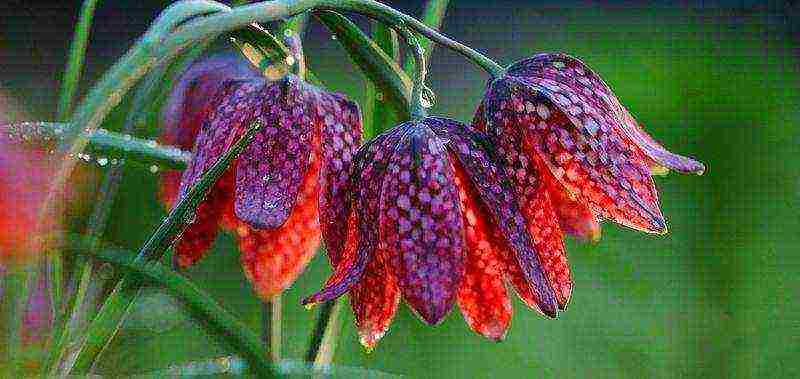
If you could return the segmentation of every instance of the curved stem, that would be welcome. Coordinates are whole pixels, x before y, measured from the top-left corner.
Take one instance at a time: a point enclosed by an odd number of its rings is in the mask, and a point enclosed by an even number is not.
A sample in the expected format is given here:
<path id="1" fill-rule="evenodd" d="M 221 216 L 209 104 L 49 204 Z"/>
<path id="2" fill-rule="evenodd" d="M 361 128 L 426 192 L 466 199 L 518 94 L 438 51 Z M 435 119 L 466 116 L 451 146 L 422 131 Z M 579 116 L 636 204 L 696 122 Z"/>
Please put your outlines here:
<path id="1" fill-rule="evenodd" d="M 429 0 L 426 5 L 423 11 L 421 21 L 426 25 L 436 30 L 441 29 L 442 22 L 450 0 Z M 425 39 L 420 42 L 425 52 L 426 61 L 430 59 L 433 49 L 433 47 L 429 39 Z M 403 67 L 405 72 L 410 75 L 414 69 L 413 61 L 407 59 Z"/>
<path id="2" fill-rule="evenodd" d="M 420 119 L 426 116 L 425 104 L 423 104 L 423 97 L 428 89 L 425 84 L 425 80 L 427 73 L 427 65 L 425 59 L 425 53 L 423 48 L 412 32 L 405 28 L 400 28 L 399 31 L 411 49 L 415 60 L 415 69 L 410 106 L 410 112 L 412 119 Z"/>

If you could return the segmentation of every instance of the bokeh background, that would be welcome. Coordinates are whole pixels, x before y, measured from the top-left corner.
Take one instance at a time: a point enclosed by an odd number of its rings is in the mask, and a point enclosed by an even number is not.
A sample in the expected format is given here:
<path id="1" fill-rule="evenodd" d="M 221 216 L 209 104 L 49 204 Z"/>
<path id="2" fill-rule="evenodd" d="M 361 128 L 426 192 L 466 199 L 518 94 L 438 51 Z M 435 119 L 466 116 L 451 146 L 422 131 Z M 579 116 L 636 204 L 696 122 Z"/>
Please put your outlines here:
<path id="1" fill-rule="evenodd" d="M 374 352 L 368 354 L 359 346 L 348 308 L 334 363 L 417 377 L 800 377 L 800 206 L 800 132 L 799 62 L 800 8 L 792 1 L 451 1 L 443 27 L 446 33 L 506 63 L 544 51 L 562 51 L 579 57 L 601 74 L 646 128 L 669 149 L 702 159 L 710 167 L 704 177 L 673 175 L 656 179 L 671 232 L 668 236 L 649 236 L 606 223 L 600 244 L 589 245 L 568 241 L 569 258 L 574 272 L 575 290 L 570 308 L 556 320 L 544 319 L 515 300 L 515 317 L 505 342 L 492 343 L 470 332 L 457 309 L 438 327 L 427 327 L 402 306 L 390 330 Z M 58 86 L 80 2 L 10 1 L 0 6 L 0 91 L 5 99 L 4 119 L 53 119 Z M 104 357 L 98 372 L 124 374 L 145 372 L 175 364 L 226 355 L 226 350 L 190 321 L 165 295 L 149 291 Z M 130 45 L 169 1 L 101 1 L 92 32 L 82 90 L 86 90 Z M 104 240 L 133 249 L 142 244 L 166 212 L 156 200 L 156 177 L 146 169 L 129 167 Z M 243 278 L 233 238 L 223 234 L 206 259 L 187 274 L 256 330 L 259 324 L 259 304 Z M 483 90 L 486 75 L 452 52 L 437 48 L 431 63 L 430 85 L 438 94 L 435 112 L 468 121 Z M 329 86 L 361 101 L 365 81 L 320 24 L 312 22 L 305 41 L 308 64 Z M 284 297 L 284 357 L 302 359 L 316 313 L 299 306 L 300 298 L 317 290 L 329 272 L 327 260 L 320 254 Z M 423 1 L 387 1 L 407 12 L 418 15 Z M 136 134 L 153 136 L 159 125 L 152 121 Z"/>

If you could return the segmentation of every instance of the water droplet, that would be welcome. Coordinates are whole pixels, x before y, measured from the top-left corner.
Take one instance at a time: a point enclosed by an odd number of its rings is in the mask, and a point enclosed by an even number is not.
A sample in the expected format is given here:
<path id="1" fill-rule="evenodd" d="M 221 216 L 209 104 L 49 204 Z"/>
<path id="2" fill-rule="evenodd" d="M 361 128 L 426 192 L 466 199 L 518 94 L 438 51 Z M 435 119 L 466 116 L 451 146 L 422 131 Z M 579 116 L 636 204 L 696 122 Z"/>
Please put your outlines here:
<path id="1" fill-rule="evenodd" d="M 109 162 L 109 159 L 105 157 L 101 157 L 97 159 L 97 163 L 102 167 L 106 166 Z"/>
<path id="2" fill-rule="evenodd" d="M 123 134 L 123 139 L 127 141 L 131 141 L 133 137 L 131 135 L 127 134 L 125 134 L 124 136 Z"/>
<path id="3" fill-rule="evenodd" d="M 154 148 L 158 146 L 157 142 L 153 140 L 150 140 L 145 144 L 149 147 Z"/>
<path id="4" fill-rule="evenodd" d="M 291 29 L 285 29 L 283 33 L 285 37 L 291 37 L 293 34 L 293 30 Z"/>
<path id="5" fill-rule="evenodd" d="M 159 167 L 156 165 L 152 165 L 149 167 L 149 171 L 154 174 L 158 172 L 159 171 Z"/>
<path id="6" fill-rule="evenodd" d="M 337 40 L 337 36 L 333 35 L 331 37 L 332 40 Z"/>
<path id="7" fill-rule="evenodd" d="M 382 92 L 378 92 L 375 94 L 375 98 L 379 101 L 383 101 L 384 99 L 384 94 Z"/>
<path id="8" fill-rule="evenodd" d="M 112 158 L 110 162 L 112 166 L 113 165 L 116 166 L 119 162 L 120 161 L 116 158 Z"/>
<path id="9" fill-rule="evenodd" d="M 265 174 L 262 178 L 262 180 L 266 182 L 271 180 L 272 178 L 270 174 Z"/>

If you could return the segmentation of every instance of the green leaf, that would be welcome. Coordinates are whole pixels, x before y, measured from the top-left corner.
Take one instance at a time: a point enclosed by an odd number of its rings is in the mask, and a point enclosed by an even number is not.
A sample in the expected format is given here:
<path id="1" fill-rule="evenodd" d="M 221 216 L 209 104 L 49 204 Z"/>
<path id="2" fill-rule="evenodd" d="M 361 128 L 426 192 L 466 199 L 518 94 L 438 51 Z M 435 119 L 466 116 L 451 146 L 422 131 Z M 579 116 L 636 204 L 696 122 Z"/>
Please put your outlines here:
<path id="1" fill-rule="evenodd" d="M 407 119 L 409 115 L 409 101 L 411 81 L 395 61 L 372 40 L 359 29 L 355 24 L 345 17 L 333 11 L 318 11 L 313 14 L 334 34 L 345 49 L 353 61 L 362 71 L 367 78 L 374 83 L 377 89 L 383 93 L 384 99 L 394 112 L 398 114 L 400 119 Z"/>

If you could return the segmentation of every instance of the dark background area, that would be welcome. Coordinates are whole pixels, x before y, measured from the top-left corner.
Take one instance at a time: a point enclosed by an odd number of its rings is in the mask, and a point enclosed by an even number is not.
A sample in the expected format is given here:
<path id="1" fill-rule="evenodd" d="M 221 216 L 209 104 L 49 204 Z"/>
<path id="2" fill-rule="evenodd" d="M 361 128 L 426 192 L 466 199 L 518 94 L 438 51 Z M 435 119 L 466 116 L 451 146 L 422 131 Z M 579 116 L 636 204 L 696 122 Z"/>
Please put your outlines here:
<path id="1" fill-rule="evenodd" d="M 443 31 L 504 63 L 545 51 L 562 51 L 579 57 L 603 76 L 642 124 L 671 150 L 701 158 L 710 167 L 704 177 L 673 175 L 656 179 L 671 234 L 657 238 L 605 223 L 602 242 L 594 246 L 567 241 L 576 288 L 570 308 L 556 320 L 546 320 L 516 301 L 514 319 L 506 341 L 495 344 L 470 332 L 456 309 L 437 328 L 424 325 L 403 305 L 384 340 L 369 355 L 360 348 L 348 309 L 335 362 L 415 377 L 800 377 L 800 325 L 800 248 L 800 169 L 798 31 L 800 9 L 793 2 L 729 1 L 451 1 Z M 0 92 L 18 104 L 4 118 L 48 120 L 54 118 L 58 87 L 80 2 L 9 1 L 0 6 Z M 134 373 L 223 355 L 227 352 L 187 319 L 163 296 L 150 292 L 104 357 L 100 373 Z M 101 1 L 95 18 L 81 91 L 85 91 L 136 39 L 168 1 Z M 114 206 L 106 241 L 134 249 L 142 243 L 166 212 L 156 201 L 156 175 L 133 167 L 126 170 L 123 189 Z M 233 237 L 223 234 L 205 260 L 187 274 L 255 329 L 259 323 L 259 305 L 242 274 Z M 469 121 L 482 92 L 486 75 L 457 55 L 439 47 L 431 60 L 429 83 L 439 98 L 434 112 Z M 318 23 L 312 21 L 305 43 L 308 64 L 330 87 L 362 100 L 364 79 L 352 66 L 341 48 Z M 299 299 L 319 288 L 330 270 L 321 253 L 284 297 L 284 357 L 301 359 L 315 314 L 299 306 Z M 388 2 L 411 14 L 419 14 L 422 1 Z M 153 135 L 159 126 L 154 123 L 136 134 Z"/>

